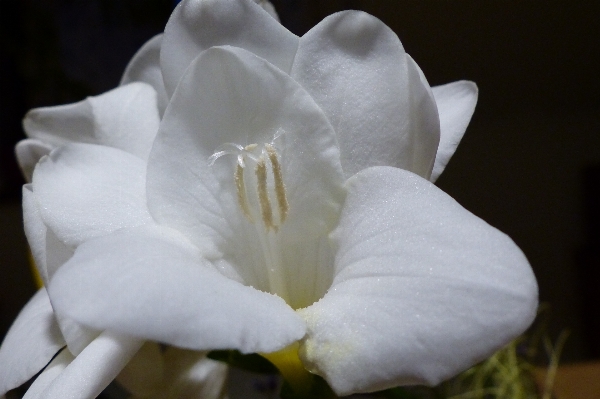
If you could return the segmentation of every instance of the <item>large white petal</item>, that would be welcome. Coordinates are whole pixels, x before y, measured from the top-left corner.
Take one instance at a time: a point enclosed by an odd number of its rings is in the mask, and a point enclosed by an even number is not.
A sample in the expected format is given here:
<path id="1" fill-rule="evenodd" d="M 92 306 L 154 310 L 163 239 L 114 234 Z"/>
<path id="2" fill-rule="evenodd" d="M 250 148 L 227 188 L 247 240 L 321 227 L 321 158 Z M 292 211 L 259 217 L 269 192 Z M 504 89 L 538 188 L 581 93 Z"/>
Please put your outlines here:
<path id="1" fill-rule="evenodd" d="M 160 58 L 163 77 L 168 94 L 172 95 L 186 68 L 199 53 L 213 46 L 230 45 L 246 49 L 264 58 L 284 71 L 289 72 L 297 49 L 298 37 L 291 33 L 252 0 L 184 0 L 177 6 L 166 25 Z"/>
<path id="2" fill-rule="evenodd" d="M 89 345 L 62 370 L 48 385 L 41 393 L 39 399 L 92 399 L 97 397 L 115 377 L 140 348 L 143 342 L 136 339 L 112 332 L 104 332 Z"/>
<path id="3" fill-rule="evenodd" d="M 401 384 L 436 384 L 485 358 L 526 329 L 535 316 L 537 305 L 537 285 L 529 265 L 523 254 L 508 237 L 467 211 L 431 183 L 409 172 L 394 168 L 374 167 L 361 172 L 348 181 L 348 195 L 339 226 L 332 236 L 339 246 L 336 256 L 336 276 L 332 286 L 323 299 L 300 313 L 307 322 L 308 332 L 302 350 L 302 357 L 306 364 L 325 377 L 338 394 L 377 390 Z"/>
<path id="4" fill-rule="evenodd" d="M 53 147 L 50 145 L 36 139 L 26 139 L 18 142 L 15 148 L 15 154 L 19 165 L 26 181 L 30 182 L 32 178 L 34 168 L 39 160 L 45 155 L 49 154 Z"/>
<path id="5" fill-rule="evenodd" d="M 148 41 L 137 51 L 128 64 L 121 79 L 120 85 L 125 85 L 134 82 L 144 82 L 149 84 L 155 89 L 157 96 L 157 103 L 161 116 L 166 108 L 168 102 L 168 98 L 164 84 L 161 70 L 160 69 L 160 52 L 163 34 L 160 34 L 155 36 Z"/>
<path id="6" fill-rule="evenodd" d="M 46 290 L 43 288 L 38 291 L 21 311 L 6 335 L 0 348 L 0 396 L 10 390 L 19 386 L 27 381 L 47 365 L 53 357 L 65 344 L 53 312 Z"/>
<path id="7" fill-rule="evenodd" d="M 326 235 L 336 223 L 340 205 L 343 200 L 343 179 L 335 133 L 322 111 L 297 82 L 262 58 L 236 47 L 214 47 L 202 53 L 187 70 L 164 116 L 148 165 L 148 204 L 152 215 L 158 222 L 180 230 L 195 243 L 209 260 L 219 262 L 224 274 L 261 290 L 279 294 L 294 307 L 306 306 L 322 296 L 331 281 L 333 271 L 325 266 L 333 263 L 323 260 L 329 253 Z M 224 143 L 234 143 L 243 147 L 257 143 L 258 151 L 270 142 L 277 152 L 289 207 L 287 218 L 279 226 L 279 232 L 266 234 L 258 198 L 257 180 L 255 174 L 256 162 L 246 157 L 245 183 L 249 213 L 253 215 L 251 223 L 240 203 L 236 181 L 237 154 L 243 153 L 230 144 L 224 149 L 234 149 L 234 154 L 225 154 L 211 165 L 209 157 L 220 150 Z M 282 265 L 269 267 L 265 258 L 268 245 L 272 251 L 273 264 Z M 273 213 L 278 214 L 277 199 L 272 196 Z"/>
<path id="8" fill-rule="evenodd" d="M 83 324 L 99 329 L 110 329 L 146 339 L 198 350 L 234 348 L 246 352 L 269 352 L 278 350 L 301 338 L 305 331 L 304 323 L 280 298 L 242 285 L 221 275 L 213 269 L 187 240 L 174 230 L 144 227 L 121 230 L 111 235 L 88 241 L 78 247 L 73 257 L 56 274 L 49 287 L 55 308 Z"/>
<path id="9" fill-rule="evenodd" d="M 473 113 L 477 102 L 478 94 L 478 88 L 474 82 L 466 81 L 458 81 L 444 85 L 437 86 L 432 89 L 439 112 L 441 132 L 440 141 L 436 156 L 432 174 L 430 180 L 435 182 L 446 166 L 456 149 L 465 131 Z"/>
<path id="10" fill-rule="evenodd" d="M 428 85 L 414 69 L 395 33 L 375 17 L 359 11 L 346 11 L 329 16 L 302 37 L 294 63 L 291 76 L 303 86 L 323 109 L 338 134 L 344 173 L 348 177 L 369 166 L 380 165 L 394 166 L 409 170 L 428 178 L 430 174 L 439 138 L 439 129 L 435 107 Z"/>
<path id="11" fill-rule="evenodd" d="M 109 233 L 120 228 L 140 225 L 153 222 L 146 207 L 145 182 L 146 164 L 138 158 L 118 149 L 88 144 L 70 144 L 63 147 L 58 148 L 40 162 L 34 173 L 33 180 L 33 187 L 44 222 L 57 236 L 64 243 L 73 247 L 90 238 Z"/>
<path id="12" fill-rule="evenodd" d="M 79 102 L 66 105 L 33 109 L 27 113 L 23 122 L 23 126 L 28 136 L 53 146 L 57 146 L 72 142 L 94 143 L 115 147 L 131 153 L 141 158 L 146 159 L 157 131 L 159 120 L 159 115 L 157 105 L 156 92 L 151 86 L 145 83 L 138 82 L 122 86 L 95 97 L 91 97 Z"/>

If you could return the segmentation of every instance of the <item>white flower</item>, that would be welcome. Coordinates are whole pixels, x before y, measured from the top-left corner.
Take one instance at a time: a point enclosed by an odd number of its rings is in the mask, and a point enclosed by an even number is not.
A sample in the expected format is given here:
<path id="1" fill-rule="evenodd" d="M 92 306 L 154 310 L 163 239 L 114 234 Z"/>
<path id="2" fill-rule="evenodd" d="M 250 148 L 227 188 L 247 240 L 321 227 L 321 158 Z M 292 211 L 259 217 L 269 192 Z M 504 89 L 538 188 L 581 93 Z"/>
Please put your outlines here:
<path id="1" fill-rule="evenodd" d="M 164 36 L 153 39 L 132 60 L 121 83 L 144 80 L 156 107 L 141 107 L 134 115 L 153 127 L 163 115 L 159 130 L 126 123 L 112 126 L 111 114 L 130 116 L 121 100 L 108 103 L 105 113 L 75 111 L 71 108 L 44 110 L 38 131 L 50 130 L 50 138 L 61 137 L 73 120 L 93 121 L 93 140 L 70 135 L 38 165 L 24 197 L 26 226 L 35 259 L 45 259 L 47 285 L 55 312 L 80 330 L 102 331 L 127 341 L 129 336 L 197 350 L 225 349 L 289 355 L 293 363 L 297 347 L 304 366 L 323 376 L 338 394 L 372 391 L 400 384 L 425 383 L 434 384 L 484 358 L 526 328 L 535 315 L 538 289 L 527 261 L 510 239 L 469 213 L 428 181 L 437 178 L 453 153 L 470 119 L 477 97 L 474 83 L 458 82 L 430 90 L 422 72 L 403 49 L 397 37 L 377 19 L 358 11 L 331 15 L 300 39 L 289 32 L 251 1 L 235 0 L 183 1 L 169 20 Z M 47 140 L 22 145 L 32 162 L 50 147 Z"/>

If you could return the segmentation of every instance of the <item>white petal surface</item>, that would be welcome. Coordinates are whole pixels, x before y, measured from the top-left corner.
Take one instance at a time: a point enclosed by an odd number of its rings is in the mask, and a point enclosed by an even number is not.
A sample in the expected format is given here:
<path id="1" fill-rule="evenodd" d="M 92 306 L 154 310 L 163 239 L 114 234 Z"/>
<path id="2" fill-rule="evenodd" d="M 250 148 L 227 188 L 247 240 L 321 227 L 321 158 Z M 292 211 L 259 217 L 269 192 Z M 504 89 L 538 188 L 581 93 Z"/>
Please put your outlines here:
<path id="1" fill-rule="evenodd" d="M 301 355 L 308 366 L 325 377 L 338 394 L 371 391 L 402 384 L 436 384 L 485 358 L 526 329 L 536 315 L 537 284 L 525 257 L 509 238 L 470 213 L 431 183 L 411 173 L 395 168 L 375 167 L 363 171 L 348 181 L 349 192 L 338 229 L 332 234 L 339 247 L 336 257 L 336 275 L 333 285 L 323 299 L 300 313 L 307 322 L 308 330 Z"/>
<path id="2" fill-rule="evenodd" d="M 246 352 L 268 352 L 278 350 L 302 337 L 305 331 L 304 323 L 280 298 L 242 285 L 217 273 L 181 235 L 173 230 L 143 227 L 125 230 L 84 243 L 78 247 L 73 258 L 57 272 L 49 287 L 55 308 L 84 324 L 99 329 L 110 329 L 146 339 L 198 350 L 233 348 Z"/>
<path id="3" fill-rule="evenodd" d="M 23 208 L 25 233 L 27 237 L 37 269 L 46 287 L 57 269 L 61 266 L 73 255 L 73 251 L 57 238 L 53 231 L 47 228 L 43 222 L 37 201 L 30 183 L 23 186 Z M 98 332 L 86 328 L 59 313 L 55 316 L 71 353 L 76 355 L 97 336 Z"/>
<path id="4" fill-rule="evenodd" d="M 45 155 L 49 154 L 53 147 L 50 145 L 36 139 L 26 139 L 18 142 L 15 148 L 15 152 L 17 160 L 26 181 L 31 182 L 33 171 L 39 159 Z"/>
<path id="5" fill-rule="evenodd" d="M 115 147 L 131 153 L 141 158 L 146 159 L 157 131 L 159 120 L 159 115 L 155 90 L 149 84 L 138 82 L 122 86 L 95 97 L 91 97 L 76 103 L 60 106 L 33 109 L 27 113 L 23 122 L 23 126 L 28 136 L 53 146 L 63 145 L 70 142 L 78 142 L 100 144 Z"/>
<path id="6" fill-rule="evenodd" d="M 359 11 L 346 11 L 329 16 L 302 37 L 294 63 L 291 76 L 305 88 L 324 111 L 335 129 L 338 136 L 344 173 L 348 177 L 369 166 L 380 165 L 395 166 L 429 177 L 439 138 L 439 126 L 436 126 L 435 104 L 429 98 L 429 88 L 409 66 L 405 52 L 396 34 L 375 17 Z"/>
<path id="7" fill-rule="evenodd" d="M 64 243 L 73 247 L 88 239 L 114 231 L 120 228 L 140 225 L 153 222 L 146 207 L 145 188 L 145 163 L 138 158 L 118 149 L 86 144 L 71 144 L 55 150 L 46 158 L 40 162 L 34 173 L 33 180 L 33 187 L 44 222 L 57 236 Z"/>
<path id="8" fill-rule="evenodd" d="M 65 344 L 52 310 L 46 290 L 43 288 L 38 291 L 21 311 L 6 335 L 0 348 L 0 396 L 10 390 L 19 386 L 27 381 L 47 365 L 53 357 Z"/>
<path id="9" fill-rule="evenodd" d="M 456 149 L 467 127 L 475 108 L 478 96 L 478 89 L 475 83 L 468 81 L 459 81 L 440 86 L 437 86 L 432 89 L 439 112 L 440 117 L 441 133 L 439 145 L 432 174 L 430 180 L 435 182 L 446 166 Z"/>
<path id="10" fill-rule="evenodd" d="M 95 399 L 135 354 L 142 345 L 141 341 L 119 334 L 108 332 L 104 332 L 82 351 L 48 386 L 40 395 L 39 399 Z"/>
<path id="11" fill-rule="evenodd" d="M 132 58 L 127 66 L 121 79 L 120 85 L 125 85 L 134 82 L 144 82 L 150 84 L 155 90 L 157 94 L 157 103 L 161 116 L 166 108 L 168 102 L 168 98 L 164 84 L 160 67 L 160 52 L 163 34 L 160 34 L 155 36 L 143 45 Z"/>
<path id="12" fill-rule="evenodd" d="M 23 398 L 24 399 L 38 399 L 42 397 L 41 395 L 64 370 L 69 364 L 73 361 L 74 357 L 68 350 L 64 349 L 53 359 L 39 376 L 35 380 L 29 388 Z"/>
<path id="13" fill-rule="evenodd" d="M 331 261 L 323 261 L 329 254 L 326 235 L 335 224 L 343 196 L 343 179 L 335 134 L 325 115 L 306 92 L 291 78 L 264 60 L 242 49 L 231 47 L 216 47 L 202 53 L 187 70 L 164 116 L 148 165 L 148 204 L 151 214 L 159 223 L 179 230 L 194 242 L 208 259 L 218 263 L 224 274 L 261 290 L 278 294 L 294 307 L 306 306 L 322 296 L 332 279 Z M 287 217 L 279 226 L 277 233 L 265 233 L 258 198 L 257 179 L 255 173 L 256 161 L 245 155 L 245 190 L 249 211 L 245 212 L 240 203 L 236 176 L 237 155 L 249 153 L 243 147 L 257 145 L 253 156 L 259 156 L 266 143 L 271 143 L 277 154 L 289 206 Z M 225 145 L 226 150 L 234 149 L 210 163 L 208 158 Z M 273 267 L 267 267 L 266 256 L 273 260 Z M 271 195 L 271 204 L 277 204 L 278 200 Z M 241 150 L 235 148 L 232 143 L 239 145 Z M 266 183 L 272 187 L 272 179 Z"/>
<path id="14" fill-rule="evenodd" d="M 193 59 L 201 52 L 213 46 L 230 45 L 246 49 L 267 60 L 284 71 L 289 73 L 298 44 L 298 37 L 291 33 L 261 7 L 251 0 L 183 0 L 177 7 L 172 14 L 166 27 L 161 52 L 161 67 L 166 88 L 169 95 L 173 93 L 184 72 Z"/>
<path id="15" fill-rule="evenodd" d="M 46 264 L 46 243 L 47 229 L 42 219 L 38 204 L 32 189 L 32 184 L 24 184 L 22 191 L 22 201 L 24 225 L 24 229 L 33 258 L 37 269 L 45 286 L 49 280 Z"/>

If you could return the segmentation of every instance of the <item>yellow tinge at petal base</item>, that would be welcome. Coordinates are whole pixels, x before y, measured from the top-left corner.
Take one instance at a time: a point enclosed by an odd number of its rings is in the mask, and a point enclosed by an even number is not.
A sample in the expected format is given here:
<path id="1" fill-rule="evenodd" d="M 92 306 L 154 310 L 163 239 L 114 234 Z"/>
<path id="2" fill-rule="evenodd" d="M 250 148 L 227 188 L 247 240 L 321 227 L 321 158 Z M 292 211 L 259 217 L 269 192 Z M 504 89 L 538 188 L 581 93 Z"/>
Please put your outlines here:
<path id="1" fill-rule="evenodd" d="M 31 250 L 29 250 L 28 253 L 28 257 L 29 263 L 34 281 L 36 288 L 42 288 L 44 285 L 43 281 L 39 273 L 32 255 Z"/>
<path id="2" fill-rule="evenodd" d="M 301 395 L 306 394 L 310 391 L 313 381 L 314 375 L 307 370 L 303 365 L 298 355 L 299 343 L 296 342 L 279 351 L 271 353 L 261 353 L 260 355 L 264 357 L 276 366 L 281 373 L 284 379 L 289 383 L 296 393 Z"/>

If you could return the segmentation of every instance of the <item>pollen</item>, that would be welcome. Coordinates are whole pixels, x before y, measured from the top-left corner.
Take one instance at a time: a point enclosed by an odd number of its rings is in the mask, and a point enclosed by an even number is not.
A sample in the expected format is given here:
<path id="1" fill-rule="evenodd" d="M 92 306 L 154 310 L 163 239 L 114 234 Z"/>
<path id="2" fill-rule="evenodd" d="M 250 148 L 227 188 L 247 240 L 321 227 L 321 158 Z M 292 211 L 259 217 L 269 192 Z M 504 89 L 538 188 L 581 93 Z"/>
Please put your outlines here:
<path id="1" fill-rule="evenodd" d="M 272 166 L 273 176 L 274 174 L 275 191 L 278 203 L 279 212 L 280 218 L 280 222 L 283 223 L 286 219 L 289 208 L 289 205 L 287 200 L 285 186 L 283 182 L 282 172 L 278 157 L 275 148 L 270 144 L 265 144 L 265 148 Z"/>
<path id="2" fill-rule="evenodd" d="M 234 179 L 236 184 L 238 201 L 244 215 L 253 224 L 254 220 L 251 213 L 246 191 L 244 179 L 244 166 L 242 161 L 238 161 L 236 168 Z"/>
<path id="3" fill-rule="evenodd" d="M 267 230 L 272 229 L 277 232 L 278 228 L 273 222 L 273 213 L 268 193 L 267 182 L 267 171 L 265 158 L 261 156 L 256 165 L 255 172 L 257 179 L 257 190 L 263 222 Z"/>

